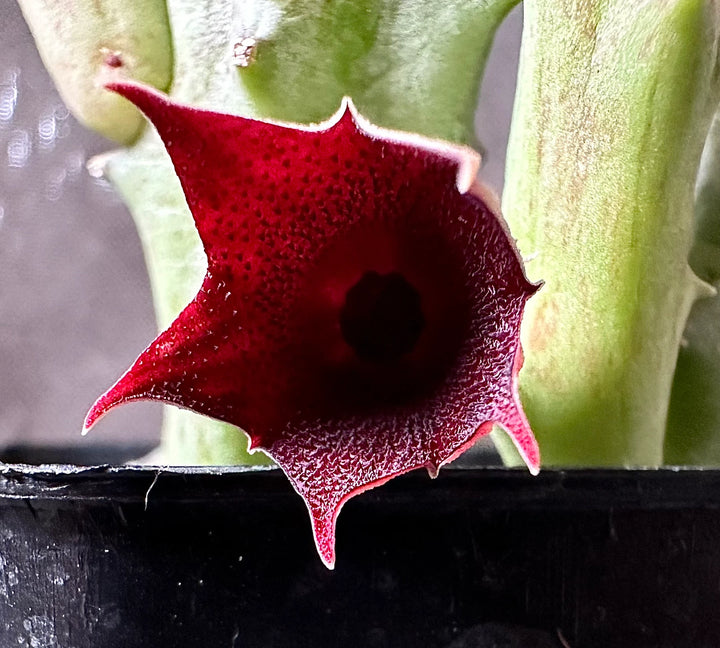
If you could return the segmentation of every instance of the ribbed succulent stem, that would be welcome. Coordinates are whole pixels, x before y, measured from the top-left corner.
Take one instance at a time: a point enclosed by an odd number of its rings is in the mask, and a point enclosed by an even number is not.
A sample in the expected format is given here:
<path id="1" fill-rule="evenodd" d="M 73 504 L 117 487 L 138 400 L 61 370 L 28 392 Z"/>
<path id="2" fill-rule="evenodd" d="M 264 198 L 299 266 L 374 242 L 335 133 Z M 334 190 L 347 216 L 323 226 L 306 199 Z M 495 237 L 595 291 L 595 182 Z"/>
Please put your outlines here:
<path id="1" fill-rule="evenodd" d="M 526 259 L 529 278 L 545 280 L 545 286 L 529 304 L 523 330 L 525 365 L 521 375 L 521 396 L 547 465 L 657 465 L 662 463 L 666 414 L 681 335 L 692 303 L 709 289 L 691 271 L 687 262 L 693 234 L 693 187 L 703 145 L 718 98 L 718 3 L 711 0 L 677 0 L 631 4 L 622 0 L 527 0 L 518 87 L 509 150 L 503 204 L 505 215 Z"/>

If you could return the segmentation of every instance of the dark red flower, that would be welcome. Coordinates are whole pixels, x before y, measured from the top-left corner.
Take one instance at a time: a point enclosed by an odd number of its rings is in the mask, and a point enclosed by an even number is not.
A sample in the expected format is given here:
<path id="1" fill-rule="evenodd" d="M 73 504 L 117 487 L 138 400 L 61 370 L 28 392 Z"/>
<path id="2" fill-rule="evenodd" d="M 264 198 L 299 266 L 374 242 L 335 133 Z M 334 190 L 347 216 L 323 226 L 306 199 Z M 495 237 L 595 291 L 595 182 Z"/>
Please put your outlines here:
<path id="1" fill-rule="evenodd" d="M 532 472 L 538 470 L 539 452 L 518 400 L 516 382 L 521 360 L 519 328 L 525 302 L 537 289 L 526 280 L 519 257 L 488 192 L 474 181 L 479 159 L 471 150 L 374 128 L 357 115 L 349 100 L 329 122 L 312 128 L 272 124 L 178 105 L 149 87 L 117 82 L 110 87 L 138 105 L 155 124 L 173 160 L 208 257 L 208 271 L 199 293 L 170 327 L 144 351 L 129 370 L 90 410 L 85 424 L 88 428 L 113 406 L 134 399 L 159 399 L 238 425 L 249 434 L 252 448 L 262 448 L 279 464 L 308 506 L 319 552 L 326 565 L 333 566 L 336 516 L 346 499 L 414 468 L 425 467 L 433 475 L 498 423 L 510 433 Z"/>

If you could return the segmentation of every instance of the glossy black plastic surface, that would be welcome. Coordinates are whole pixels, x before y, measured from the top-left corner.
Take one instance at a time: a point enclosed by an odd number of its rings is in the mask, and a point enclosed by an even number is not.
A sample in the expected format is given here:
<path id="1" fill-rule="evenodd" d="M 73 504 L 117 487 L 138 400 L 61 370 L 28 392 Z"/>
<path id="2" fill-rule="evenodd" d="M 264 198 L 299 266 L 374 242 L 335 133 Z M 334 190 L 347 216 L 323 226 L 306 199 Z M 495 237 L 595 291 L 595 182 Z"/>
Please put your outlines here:
<path id="1" fill-rule="evenodd" d="M 143 647 L 416 647 L 652 647 L 720 647 L 720 471 L 544 471 L 535 479 L 523 470 L 446 468 L 434 482 L 422 473 L 407 475 L 348 503 L 339 519 L 337 569 L 326 571 L 315 554 L 305 507 L 278 470 L 37 467 L 7 465 L 0 472 L 0 646 L 56 646 L 64 648 Z"/>

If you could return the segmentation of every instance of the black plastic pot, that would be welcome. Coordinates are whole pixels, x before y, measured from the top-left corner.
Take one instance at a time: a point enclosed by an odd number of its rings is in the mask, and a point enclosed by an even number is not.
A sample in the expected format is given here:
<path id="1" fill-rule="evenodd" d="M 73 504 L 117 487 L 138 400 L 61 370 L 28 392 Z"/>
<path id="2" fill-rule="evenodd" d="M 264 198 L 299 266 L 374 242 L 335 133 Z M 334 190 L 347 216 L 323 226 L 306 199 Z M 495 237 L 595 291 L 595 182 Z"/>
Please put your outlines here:
<path id="1" fill-rule="evenodd" d="M 7 465 L 0 471 L 0 645 L 37 648 L 172 647 L 454 647 L 707 647 L 720 647 L 720 471 L 650 470 L 544 471 L 535 479 L 523 470 L 445 468 L 434 482 L 422 473 L 407 475 L 349 502 L 339 519 L 337 568 L 333 573 L 325 569 L 316 555 L 305 508 L 278 470 L 38 467 Z"/>

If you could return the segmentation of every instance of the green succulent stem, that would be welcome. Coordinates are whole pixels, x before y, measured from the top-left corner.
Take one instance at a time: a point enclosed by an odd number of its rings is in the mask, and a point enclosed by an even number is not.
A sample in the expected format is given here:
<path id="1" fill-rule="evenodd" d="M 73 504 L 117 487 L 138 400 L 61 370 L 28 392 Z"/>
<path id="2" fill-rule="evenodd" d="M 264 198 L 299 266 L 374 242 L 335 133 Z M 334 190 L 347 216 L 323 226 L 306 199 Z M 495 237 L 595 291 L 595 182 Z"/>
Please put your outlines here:
<path id="1" fill-rule="evenodd" d="M 352 97 L 360 111 L 377 125 L 462 143 L 474 143 L 473 121 L 482 74 L 497 27 L 518 0 L 456 0 L 440 5 L 422 0 L 278 0 L 246 0 L 240 3 L 229 0 L 167 0 L 176 63 L 171 95 L 179 101 L 215 110 L 295 123 L 324 121 L 336 111 L 344 94 Z M 105 156 L 97 162 L 126 202 L 136 222 L 145 252 L 159 324 L 164 329 L 194 296 L 204 275 L 206 262 L 196 230 L 166 152 L 150 128 L 135 146 Z M 237 428 L 209 420 L 192 413 L 168 409 L 162 432 L 161 459 L 169 463 L 206 464 L 258 463 L 264 460 L 261 454 L 248 455 L 246 437 Z M 234 45 L 246 39 L 254 44 L 244 66 L 236 64 Z"/>
<path id="2" fill-rule="evenodd" d="M 130 102 L 102 88 L 103 78 L 112 72 L 121 73 L 164 90 L 170 86 L 173 64 L 173 55 L 167 10 L 164 0 L 149 0 L 130 2 L 123 0 L 74 0 L 70 2 L 54 0 L 18 0 L 45 66 L 53 79 L 63 99 L 76 118 L 86 126 L 120 143 L 129 144 L 139 137 L 145 122 L 140 112 Z"/>
<path id="3" fill-rule="evenodd" d="M 704 142 L 719 95 L 718 54 L 719 4 L 713 0 L 668 0 L 661 2 L 630 3 L 623 0 L 526 0 L 519 78 L 509 147 L 503 209 L 526 262 L 529 278 L 546 282 L 542 290 L 529 302 L 522 335 L 526 362 L 519 378 L 522 401 L 539 442 L 545 465 L 658 465 L 662 463 L 666 416 L 680 338 L 691 306 L 708 288 L 689 269 L 688 258 L 693 232 L 693 187 Z"/>
<path id="4" fill-rule="evenodd" d="M 715 116 L 703 153 L 696 188 L 695 221 L 695 240 L 690 257 L 691 266 L 698 276 L 715 288 L 715 295 L 697 302 L 691 311 L 680 348 L 669 411 L 665 448 L 665 463 L 680 465 L 720 465 L 720 293 L 720 178 L 720 111 Z"/>
<path id="5" fill-rule="evenodd" d="M 480 83 L 496 30 L 518 0 L 449 0 L 439 3 L 422 0 L 280 0 L 274 4 L 283 13 L 274 25 L 263 19 L 264 0 L 247 0 L 243 17 L 236 26 L 240 33 L 256 40 L 256 58 L 254 64 L 236 69 L 238 76 L 261 114 L 288 121 L 319 121 L 333 113 L 344 95 L 351 96 L 361 113 L 372 122 L 385 127 L 470 145 L 476 144 L 473 123 Z"/>

